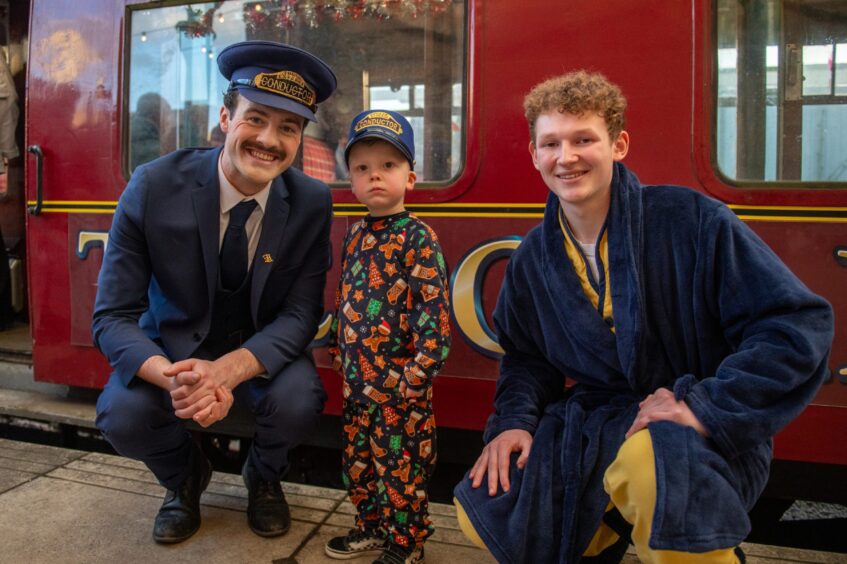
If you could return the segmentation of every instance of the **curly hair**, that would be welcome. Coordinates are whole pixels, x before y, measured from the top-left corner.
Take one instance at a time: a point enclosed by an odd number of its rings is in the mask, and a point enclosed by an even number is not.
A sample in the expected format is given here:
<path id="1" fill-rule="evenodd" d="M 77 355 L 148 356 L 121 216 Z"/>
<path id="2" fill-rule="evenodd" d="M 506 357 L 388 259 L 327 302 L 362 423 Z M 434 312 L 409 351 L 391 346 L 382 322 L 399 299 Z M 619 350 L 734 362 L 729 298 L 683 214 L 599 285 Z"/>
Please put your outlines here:
<path id="1" fill-rule="evenodd" d="M 535 140 L 535 122 L 541 114 L 555 109 L 560 112 L 567 112 L 577 115 L 582 115 L 586 112 L 596 112 L 604 118 L 611 139 L 615 140 L 624 128 L 627 102 L 619 87 L 612 83 L 602 73 L 591 73 L 584 70 L 579 70 L 549 79 L 536 85 L 526 96 L 523 103 L 524 111 L 529 127 L 531 139 Z"/>

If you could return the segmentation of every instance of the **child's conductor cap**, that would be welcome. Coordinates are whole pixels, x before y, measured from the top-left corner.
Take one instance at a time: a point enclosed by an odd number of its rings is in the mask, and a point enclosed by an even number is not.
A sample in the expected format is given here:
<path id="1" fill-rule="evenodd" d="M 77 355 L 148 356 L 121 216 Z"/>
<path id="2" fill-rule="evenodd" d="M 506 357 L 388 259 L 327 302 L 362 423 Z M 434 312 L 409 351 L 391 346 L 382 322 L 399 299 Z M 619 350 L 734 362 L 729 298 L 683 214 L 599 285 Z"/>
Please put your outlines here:
<path id="1" fill-rule="evenodd" d="M 319 58 L 299 48 L 275 42 L 258 40 L 235 43 L 222 50 L 217 59 L 220 72 L 230 81 L 228 90 L 235 90 L 250 101 L 291 112 L 312 121 L 317 121 L 315 115 L 317 104 L 328 98 L 334 91 L 337 84 L 336 77 L 331 68 Z"/>
<path id="2" fill-rule="evenodd" d="M 415 162 L 414 133 L 411 125 L 405 117 L 400 113 L 388 110 L 369 109 L 362 112 L 354 118 L 349 129 L 348 140 L 345 150 L 345 162 L 349 162 L 350 153 L 354 144 L 365 138 L 374 138 L 383 140 L 391 144 L 399 150 L 414 169 Z"/>

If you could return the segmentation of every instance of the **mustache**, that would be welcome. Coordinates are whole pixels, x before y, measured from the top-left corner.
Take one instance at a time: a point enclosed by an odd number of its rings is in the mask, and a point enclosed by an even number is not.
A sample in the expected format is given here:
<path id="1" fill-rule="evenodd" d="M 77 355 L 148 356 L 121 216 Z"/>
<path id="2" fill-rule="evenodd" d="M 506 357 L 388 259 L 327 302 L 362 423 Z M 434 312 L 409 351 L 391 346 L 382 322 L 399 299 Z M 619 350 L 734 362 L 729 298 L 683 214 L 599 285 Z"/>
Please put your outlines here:
<path id="1" fill-rule="evenodd" d="M 253 142 L 244 143 L 244 149 L 253 149 L 274 155 L 281 160 L 285 160 L 287 158 L 287 154 L 284 150 L 276 148 L 268 147 L 261 143 Z"/>

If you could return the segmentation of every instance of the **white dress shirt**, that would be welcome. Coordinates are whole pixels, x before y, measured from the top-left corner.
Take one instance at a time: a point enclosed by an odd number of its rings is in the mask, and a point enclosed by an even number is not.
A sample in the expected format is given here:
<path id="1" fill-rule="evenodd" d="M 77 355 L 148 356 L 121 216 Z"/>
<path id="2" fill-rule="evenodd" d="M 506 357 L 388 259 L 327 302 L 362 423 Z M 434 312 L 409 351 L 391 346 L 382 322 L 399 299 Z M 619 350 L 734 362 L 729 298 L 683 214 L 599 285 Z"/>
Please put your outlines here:
<path id="1" fill-rule="evenodd" d="M 225 232 L 229 222 L 229 211 L 241 202 L 253 199 L 258 204 L 247 220 L 245 228 L 248 239 L 248 269 L 251 268 L 262 230 L 262 221 L 267 204 L 271 182 L 266 185 L 261 191 L 252 196 L 246 196 L 237 190 L 229 181 L 224 174 L 220 158 L 218 164 L 218 171 L 220 190 L 220 207 L 219 252 L 222 245 Z"/>

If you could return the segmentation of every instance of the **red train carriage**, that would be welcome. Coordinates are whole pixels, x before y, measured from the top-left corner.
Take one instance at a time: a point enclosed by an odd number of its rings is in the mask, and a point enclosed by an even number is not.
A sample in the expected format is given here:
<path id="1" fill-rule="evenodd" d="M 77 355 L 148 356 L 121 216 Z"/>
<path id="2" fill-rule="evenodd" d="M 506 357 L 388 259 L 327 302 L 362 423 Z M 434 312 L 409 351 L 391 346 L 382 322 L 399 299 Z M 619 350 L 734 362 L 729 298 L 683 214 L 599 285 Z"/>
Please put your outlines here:
<path id="1" fill-rule="evenodd" d="M 296 44 L 318 54 L 338 71 L 339 91 L 320 111 L 321 126 L 308 128 L 300 166 L 333 185 L 336 219 L 332 235 L 337 244 L 349 223 L 364 212 L 351 196 L 337 151 L 350 118 L 366 106 L 402 111 L 414 125 L 419 150 L 416 169 L 422 181 L 407 201 L 439 233 L 452 274 L 454 349 L 436 385 L 435 406 L 441 428 L 480 430 L 491 408 L 499 349 L 489 321 L 506 260 L 526 232 L 540 220 L 546 191 L 527 154 L 528 136 L 520 105 L 525 91 L 543 78 L 576 68 L 598 69 L 622 86 L 630 105 L 628 125 L 633 141 L 627 162 L 643 181 L 689 185 L 729 204 L 813 290 L 829 298 L 838 319 L 829 379 L 803 416 L 777 437 L 777 458 L 826 472 L 847 465 L 847 297 L 847 41 L 847 6 L 839 0 L 648 0 L 639 2 L 434 0 L 238 0 L 218 2 L 79 0 L 72 2 L 29 0 L 29 32 L 21 31 L 23 1 L 9 9 L 8 55 L 17 29 L 18 52 L 26 56 L 26 185 L 12 185 L 0 208 L 7 243 L 24 240 L 36 379 L 94 388 L 104 385 L 109 369 L 91 343 L 89 328 L 96 278 L 116 202 L 134 167 L 174 148 L 220 143 L 216 124 L 224 84 L 213 59 L 224 46 L 242 39 L 274 39 Z M 329 369 L 325 351 L 317 349 L 332 415 L 340 412 L 340 380 Z M 335 264 L 325 297 L 329 308 L 340 268 Z"/>

